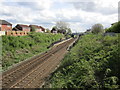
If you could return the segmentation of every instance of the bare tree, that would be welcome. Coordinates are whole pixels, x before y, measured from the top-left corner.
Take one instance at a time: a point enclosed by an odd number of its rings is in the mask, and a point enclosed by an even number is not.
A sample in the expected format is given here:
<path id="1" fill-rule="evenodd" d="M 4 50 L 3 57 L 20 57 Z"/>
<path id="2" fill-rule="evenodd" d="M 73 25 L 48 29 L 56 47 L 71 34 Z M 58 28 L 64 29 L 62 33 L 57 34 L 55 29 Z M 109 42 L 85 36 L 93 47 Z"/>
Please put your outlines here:
<path id="1" fill-rule="evenodd" d="M 68 27 L 70 26 L 69 23 L 61 21 L 57 21 L 59 22 L 56 22 L 56 26 L 55 26 L 58 32 L 61 33 L 65 34 L 72 31 L 69 30 L 72 30 Z"/>
<path id="2" fill-rule="evenodd" d="M 59 29 L 64 29 L 69 28 L 69 24 L 65 22 L 61 21 L 59 21 L 56 23 L 56 27 Z"/>
<path id="3" fill-rule="evenodd" d="M 103 33 L 104 32 L 103 27 L 103 25 L 101 24 L 96 24 L 92 26 L 92 33 L 96 34 L 101 33 Z"/>

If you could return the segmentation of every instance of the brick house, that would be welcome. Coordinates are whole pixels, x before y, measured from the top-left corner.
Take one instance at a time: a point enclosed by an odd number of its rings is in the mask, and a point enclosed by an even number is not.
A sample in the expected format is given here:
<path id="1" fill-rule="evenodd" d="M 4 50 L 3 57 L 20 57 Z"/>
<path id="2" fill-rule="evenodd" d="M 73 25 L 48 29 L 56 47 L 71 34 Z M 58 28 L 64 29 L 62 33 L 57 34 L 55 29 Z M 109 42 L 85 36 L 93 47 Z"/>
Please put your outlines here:
<path id="1" fill-rule="evenodd" d="M 0 31 L 12 31 L 12 24 L 4 20 L 0 20 Z"/>
<path id="2" fill-rule="evenodd" d="M 13 28 L 13 31 L 23 31 L 30 32 L 30 27 L 28 25 L 18 24 Z"/>
<path id="3" fill-rule="evenodd" d="M 34 25 L 29 25 L 30 29 L 31 27 L 31 32 L 34 27 L 35 31 L 36 32 L 45 32 L 45 30 L 42 26 Z"/>

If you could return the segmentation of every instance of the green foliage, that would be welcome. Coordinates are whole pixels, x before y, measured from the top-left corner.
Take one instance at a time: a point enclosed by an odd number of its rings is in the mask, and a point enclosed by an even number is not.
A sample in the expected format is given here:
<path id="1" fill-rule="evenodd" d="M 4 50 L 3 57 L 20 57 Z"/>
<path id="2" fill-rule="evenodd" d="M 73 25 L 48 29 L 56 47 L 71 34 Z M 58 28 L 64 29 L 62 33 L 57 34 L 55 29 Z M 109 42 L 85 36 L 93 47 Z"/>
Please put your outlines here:
<path id="1" fill-rule="evenodd" d="M 109 28 L 105 30 L 107 31 L 105 32 L 111 32 L 120 33 L 120 21 L 116 23 Z"/>
<path id="2" fill-rule="evenodd" d="M 50 33 L 51 32 L 47 27 L 46 32 L 46 33 Z"/>
<path id="3" fill-rule="evenodd" d="M 48 46 L 52 43 L 58 40 L 62 37 L 64 36 L 61 34 L 49 34 L 41 33 L 37 33 L 33 32 L 35 33 L 29 33 L 29 35 L 25 36 L 20 36 L 22 37 L 16 36 L 18 37 L 12 36 L 2 36 L 2 57 L 3 59 L 2 64 L 3 70 L 5 70 L 10 66 L 14 64 L 24 60 L 35 55 L 40 53 L 46 51 Z"/>
<path id="4" fill-rule="evenodd" d="M 31 31 L 34 32 L 36 31 L 36 28 L 33 26 L 31 26 Z"/>
<path id="5" fill-rule="evenodd" d="M 92 33 L 96 34 L 101 33 L 103 33 L 104 32 L 103 27 L 103 25 L 101 24 L 96 24 L 92 26 Z"/>
<path id="6" fill-rule="evenodd" d="M 98 89 L 107 88 L 112 89 L 116 88 L 120 88 L 120 69 L 119 71 L 120 65 L 120 59 L 119 61 L 120 56 L 119 55 L 120 51 L 118 51 L 118 35 L 117 35 L 113 37 L 109 36 L 105 36 L 99 35 L 87 34 L 89 35 L 82 36 L 82 37 L 78 42 L 65 57 L 62 62 L 60 66 L 53 74 L 50 80 L 51 87 L 54 88 L 81 88 L 85 89 L 90 88 L 88 89 L 100 88 Z"/>

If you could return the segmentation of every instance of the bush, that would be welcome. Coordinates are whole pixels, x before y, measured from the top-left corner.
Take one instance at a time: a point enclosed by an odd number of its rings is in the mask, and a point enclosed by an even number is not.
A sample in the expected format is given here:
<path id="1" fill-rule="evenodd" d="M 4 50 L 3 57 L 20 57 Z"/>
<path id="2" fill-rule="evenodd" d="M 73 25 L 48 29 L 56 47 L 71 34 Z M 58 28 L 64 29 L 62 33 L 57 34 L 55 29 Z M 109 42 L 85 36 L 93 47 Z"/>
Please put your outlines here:
<path id="1" fill-rule="evenodd" d="M 120 21 L 116 23 L 106 30 L 106 32 L 109 32 L 120 33 Z"/>
<path id="2" fill-rule="evenodd" d="M 51 88 L 81 88 L 85 89 L 90 88 L 88 89 L 101 88 L 99 89 L 110 88 L 108 89 L 120 88 L 120 69 L 119 71 L 120 66 L 120 62 L 119 57 L 120 59 L 118 48 L 118 35 L 114 37 L 108 36 L 103 37 L 102 35 L 101 35 L 90 34 L 82 36 L 82 37 L 78 42 L 64 58 L 59 68 L 55 71 L 51 77 L 50 82 Z"/>

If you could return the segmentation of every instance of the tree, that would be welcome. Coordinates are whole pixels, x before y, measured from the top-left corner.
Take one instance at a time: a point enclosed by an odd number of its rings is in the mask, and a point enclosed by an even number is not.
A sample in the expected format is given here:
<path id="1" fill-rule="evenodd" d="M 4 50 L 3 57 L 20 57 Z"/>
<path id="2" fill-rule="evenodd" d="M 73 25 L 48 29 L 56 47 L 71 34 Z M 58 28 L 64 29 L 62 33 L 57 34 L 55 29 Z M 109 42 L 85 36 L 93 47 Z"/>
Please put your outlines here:
<path id="1" fill-rule="evenodd" d="M 69 32 L 70 34 L 71 30 L 69 27 L 69 23 L 64 22 L 62 21 L 58 21 L 57 23 L 56 21 L 56 26 L 52 27 L 54 28 L 59 32 L 57 33 L 61 33 L 65 34 Z"/>
<path id="2" fill-rule="evenodd" d="M 71 29 L 69 28 L 68 27 L 67 33 L 70 34 L 72 33 Z"/>
<path id="3" fill-rule="evenodd" d="M 92 26 L 92 33 L 96 34 L 101 33 L 103 33 L 104 32 L 103 27 L 103 25 L 101 24 L 96 24 Z"/>
<path id="4" fill-rule="evenodd" d="M 50 33 L 50 31 L 47 27 L 46 32 L 46 33 Z"/>
<path id="5" fill-rule="evenodd" d="M 31 31 L 34 32 L 36 31 L 36 28 L 33 26 L 31 26 Z"/>
<path id="6" fill-rule="evenodd" d="M 106 32 L 109 32 L 120 33 L 120 20 L 119 22 L 113 23 L 111 27 L 107 29 L 106 28 Z"/>

